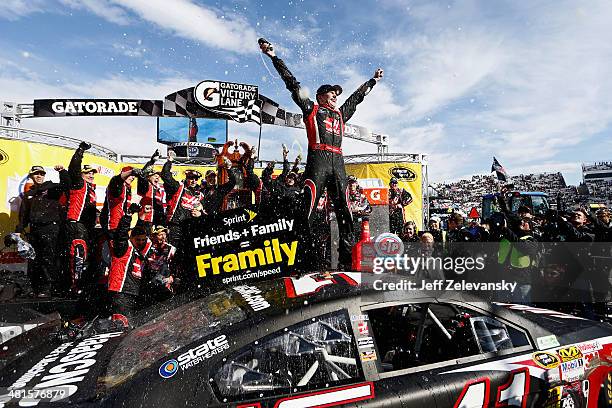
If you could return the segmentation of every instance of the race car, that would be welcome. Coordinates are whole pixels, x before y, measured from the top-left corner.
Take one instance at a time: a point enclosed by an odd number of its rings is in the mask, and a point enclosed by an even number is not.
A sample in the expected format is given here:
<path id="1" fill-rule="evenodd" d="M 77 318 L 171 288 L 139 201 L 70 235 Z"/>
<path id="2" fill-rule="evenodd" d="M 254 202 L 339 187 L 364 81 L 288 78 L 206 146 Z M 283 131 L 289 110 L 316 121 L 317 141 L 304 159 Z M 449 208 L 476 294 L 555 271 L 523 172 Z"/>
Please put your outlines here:
<path id="1" fill-rule="evenodd" d="M 433 293 L 417 291 L 375 291 L 363 282 L 365 274 L 346 272 L 326 272 L 235 286 L 213 294 L 179 297 L 150 309 L 130 322 L 136 327 L 128 331 L 114 330 L 67 337 L 60 334 L 4 367 L 0 376 L 0 405 L 49 406 L 198 407 L 328 407 L 340 405 L 378 407 L 412 406 L 429 407 L 551 407 L 612 406 L 612 326 L 574 316 L 524 305 L 484 302 L 459 292 Z"/>

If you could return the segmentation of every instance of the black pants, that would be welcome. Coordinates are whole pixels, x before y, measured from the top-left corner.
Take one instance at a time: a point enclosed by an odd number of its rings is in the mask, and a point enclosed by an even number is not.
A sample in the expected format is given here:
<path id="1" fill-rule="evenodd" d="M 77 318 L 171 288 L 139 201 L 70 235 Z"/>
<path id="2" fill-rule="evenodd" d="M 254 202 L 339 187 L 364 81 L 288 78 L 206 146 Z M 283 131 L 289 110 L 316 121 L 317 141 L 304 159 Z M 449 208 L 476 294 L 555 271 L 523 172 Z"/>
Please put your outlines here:
<path id="1" fill-rule="evenodd" d="M 67 224 L 67 232 L 69 247 L 69 266 L 71 281 L 71 290 L 82 289 L 92 277 L 88 276 L 88 272 L 92 248 L 91 240 L 93 227 L 89 227 L 82 223 L 69 221 Z"/>
<path id="2" fill-rule="evenodd" d="M 390 210 L 389 215 L 390 232 L 397 235 L 402 235 L 404 221 L 403 210 L 394 209 L 396 210 Z"/>
<path id="3" fill-rule="evenodd" d="M 112 297 L 111 306 L 111 310 L 112 314 L 119 314 L 129 318 L 133 316 L 139 308 L 139 297 L 136 295 L 120 292 L 113 292 Z"/>
<path id="4" fill-rule="evenodd" d="M 316 206 L 325 188 L 327 188 L 328 196 L 332 201 L 339 229 L 339 269 L 346 269 L 351 267 L 351 253 L 354 242 L 352 241 L 353 225 L 352 215 L 349 209 L 348 196 L 348 191 L 344 161 L 342 155 L 331 152 L 318 150 L 309 150 L 306 168 L 304 174 L 304 209 L 308 222 L 308 227 L 311 232 Z"/>
<path id="5" fill-rule="evenodd" d="M 28 262 L 28 275 L 33 289 L 35 293 L 51 291 L 59 291 L 62 279 L 59 264 L 59 250 L 58 246 L 60 229 L 59 223 L 51 223 L 47 224 L 39 224 L 31 225 L 31 231 L 27 238 L 34 249 L 36 255 L 34 259 Z"/>

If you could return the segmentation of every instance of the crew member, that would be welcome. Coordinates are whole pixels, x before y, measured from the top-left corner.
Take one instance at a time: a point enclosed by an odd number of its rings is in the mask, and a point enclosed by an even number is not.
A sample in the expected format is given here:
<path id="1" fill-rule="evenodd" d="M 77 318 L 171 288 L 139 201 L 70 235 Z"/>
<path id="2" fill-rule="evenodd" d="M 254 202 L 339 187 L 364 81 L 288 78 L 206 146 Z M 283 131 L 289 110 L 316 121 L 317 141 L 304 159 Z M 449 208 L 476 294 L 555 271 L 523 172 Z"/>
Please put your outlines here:
<path id="1" fill-rule="evenodd" d="M 398 178 L 392 177 L 389 184 L 389 216 L 390 232 L 396 234 L 400 235 L 402 232 L 405 219 L 404 207 L 410 204 L 413 200 L 412 196 L 407 190 L 398 187 Z"/>
<path id="2" fill-rule="evenodd" d="M 173 156 L 169 156 L 162 169 L 161 176 L 168 199 L 166 215 L 166 219 L 169 230 L 169 241 L 175 246 L 180 247 L 181 235 L 181 223 L 189 218 L 202 216 L 202 205 L 203 197 L 198 187 L 197 183 L 201 176 L 200 171 L 189 169 L 185 171 L 185 179 L 181 182 L 177 181 L 172 174 L 171 171 L 173 160 Z"/>
<path id="3" fill-rule="evenodd" d="M 140 206 L 134 203 L 130 205 L 129 209 L 121 218 L 111 242 L 111 252 L 112 256 L 108 288 L 112 295 L 111 309 L 113 314 L 121 315 L 130 318 L 139 307 L 139 298 L 141 294 L 143 282 L 146 278 L 147 258 L 152 247 L 152 243 L 148 238 L 143 227 L 137 226 L 129 232 L 132 213 L 138 212 Z"/>
<path id="4" fill-rule="evenodd" d="M 165 190 L 161 180 L 161 172 L 154 169 L 153 166 L 155 163 L 156 159 L 160 157 L 160 153 L 157 149 L 149 161 L 144 165 L 143 170 L 145 178 L 138 178 L 137 185 L 137 194 L 142 197 L 140 203 L 142 208 L 139 217 L 145 224 L 148 230 L 153 225 L 166 225 L 166 219 L 165 215 L 166 197 Z"/>
<path id="5" fill-rule="evenodd" d="M 93 166 L 82 165 L 83 153 L 92 146 L 86 142 L 81 142 L 71 159 L 68 170 L 68 183 L 69 201 L 67 215 L 67 233 L 69 245 L 69 260 L 71 280 L 71 288 L 74 293 L 79 292 L 83 287 L 85 276 L 88 270 L 89 258 L 92 248 L 91 244 L 97 216 L 96 197 L 94 178 L 97 171 Z"/>
<path id="6" fill-rule="evenodd" d="M 383 69 L 376 69 L 373 78 L 362 85 L 347 99 L 343 105 L 337 108 L 337 98 L 343 90 L 339 85 L 321 85 L 316 92 L 316 103 L 309 99 L 301 89 L 300 84 L 288 69 L 283 61 L 274 54 L 271 44 L 261 39 L 260 44 L 261 51 L 269 56 L 291 94 L 294 101 L 302 111 L 308 138 L 308 154 L 304 178 L 304 212 L 311 228 L 314 210 L 323 191 L 327 187 L 329 197 L 333 202 L 340 232 L 339 255 L 340 269 L 349 268 L 351 263 L 353 220 L 349 209 L 345 167 L 341 147 L 344 134 L 344 125 L 354 114 L 357 106 L 371 89 L 383 76 Z"/>
<path id="7" fill-rule="evenodd" d="M 64 193 L 64 185 L 45 180 L 46 172 L 42 166 L 36 165 L 31 167 L 28 177 L 32 180 L 32 185 L 29 190 L 24 193 L 19 212 L 19 222 L 15 230 L 20 236 L 29 225 L 30 231 L 26 238 L 34 249 L 36 257 L 28 262 L 28 267 L 27 271 L 34 294 L 39 298 L 48 298 L 51 294 L 56 295 L 61 294 L 61 286 L 62 282 L 61 269 L 58 264 L 59 254 L 58 246 L 60 230 L 63 226 L 63 211 L 60 201 Z M 64 180 L 68 177 L 67 172 L 61 165 L 54 168 L 60 172 L 60 178 Z"/>
<path id="8" fill-rule="evenodd" d="M 208 170 L 205 174 L 204 182 L 202 185 L 201 190 L 203 197 L 203 206 L 205 215 L 209 216 L 213 216 L 217 214 L 221 211 L 224 200 L 227 194 L 233 190 L 236 184 L 236 179 L 234 173 L 228 170 L 232 167 L 232 162 L 227 158 L 224 162 L 224 167 L 227 171 L 228 179 L 225 183 L 218 185 L 217 182 L 217 173 L 213 170 Z"/>

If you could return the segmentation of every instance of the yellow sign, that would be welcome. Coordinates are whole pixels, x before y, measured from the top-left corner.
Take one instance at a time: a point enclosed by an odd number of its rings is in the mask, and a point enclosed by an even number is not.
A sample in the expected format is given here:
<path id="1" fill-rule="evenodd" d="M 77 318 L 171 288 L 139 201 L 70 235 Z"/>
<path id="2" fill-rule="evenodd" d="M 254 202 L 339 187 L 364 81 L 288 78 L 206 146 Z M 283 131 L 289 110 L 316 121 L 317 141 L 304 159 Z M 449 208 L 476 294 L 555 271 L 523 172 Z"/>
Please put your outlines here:
<path id="1" fill-rule="evenodd" d="M 567 348 L 561 349 L 558 350 L 558 354 L 563 362 L 566 362 L 581 358 L 583 357 L 582 352 L 576 346 L 572 346 Z"/>
<path id="2" fill-rule="evenodd" d="M 559 357 L 553 353 L 545 352 L 535 352 L 532 357 L 533 361 L 540 367 L 546 369 L 553 369 L 558 367 L 560 363 Z"/>
<path id="3" fill-rule="evenodd" d="M 390 162 L 387 163 L 369 163 L 347 164 L 346 169 L 347 175 L 352 175 L 359 179 L 380 179 L 384 186 L 388 187 L 390 179 L 394 176 L 398 181 L 398 187 L 407 190 L 411 195 L 413 199 L 411 203 L 404 208 L 404 217 L 405 221 L 411 220 L 415 222 L 419 230 L 423 230 L 423 214 L 422 163 Z"/>

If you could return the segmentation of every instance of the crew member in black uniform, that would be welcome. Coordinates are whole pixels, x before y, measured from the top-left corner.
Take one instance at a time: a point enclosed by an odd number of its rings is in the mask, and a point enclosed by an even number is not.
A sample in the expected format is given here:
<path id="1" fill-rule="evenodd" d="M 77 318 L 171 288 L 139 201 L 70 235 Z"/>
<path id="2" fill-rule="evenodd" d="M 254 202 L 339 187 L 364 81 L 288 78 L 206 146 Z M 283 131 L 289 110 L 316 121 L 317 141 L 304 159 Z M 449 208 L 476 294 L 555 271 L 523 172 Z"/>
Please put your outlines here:
<path id="1" fill-rule="evenodd" d="M 65 217 L 60 201 L 64 192 L 64 185 L 45 180 L 46 173 L 43 166 L 32 166 L 28 176 L 33 182 L 32 187 L 24 193 L 22 202 L 19 211 L 19 222 L 16 228 L 15 232 L 21 235 L 29 225 L 30 230 L 27 235 L 27 239 L 34 249 L 36 257 L 28 262 L 28 275 L 34 294 L 40 298 L 46 298 L 52 295 L 61 294 L 61 286 L 62 282 L 61 269 L 58 262 L 59 258 L 59 250 L 58 245 L 60 233 Z M 60 166 L 54 167 L 60 174 L 60 179 L 65 181 L 68 176 L 67 171 Z"/>
<path id="2" fill-rule="evenodd" d="M 351 259 L 353 222 L 349 207 L 345 167 L 341 148 L 344 131 L 344 125 L 355 113 L 357 105 L 362 102 L 365 96 L 383 76 L 383 69 L 377 69 L 372 78 L 363 84 L 337 109 L 337 97 L 343 91 L 339 85 L 323 85 L 318 88 L 315 103 L 305 95 L 298 82 L 281 59 L 276 56 L 269 42 L 260 39 L 259 44 L 263 53 L 269 56 L 291 94 L 294 101 L 302 111 L 308 139 L 308 153 L 304 178 L 304 211 L 308 220 L 308 227 L 311 227 L 315 207 L 321 195 L 326 187 L 335 209 L 340 234 L 339 253 L 339 269 L 350 267 Z"/>

